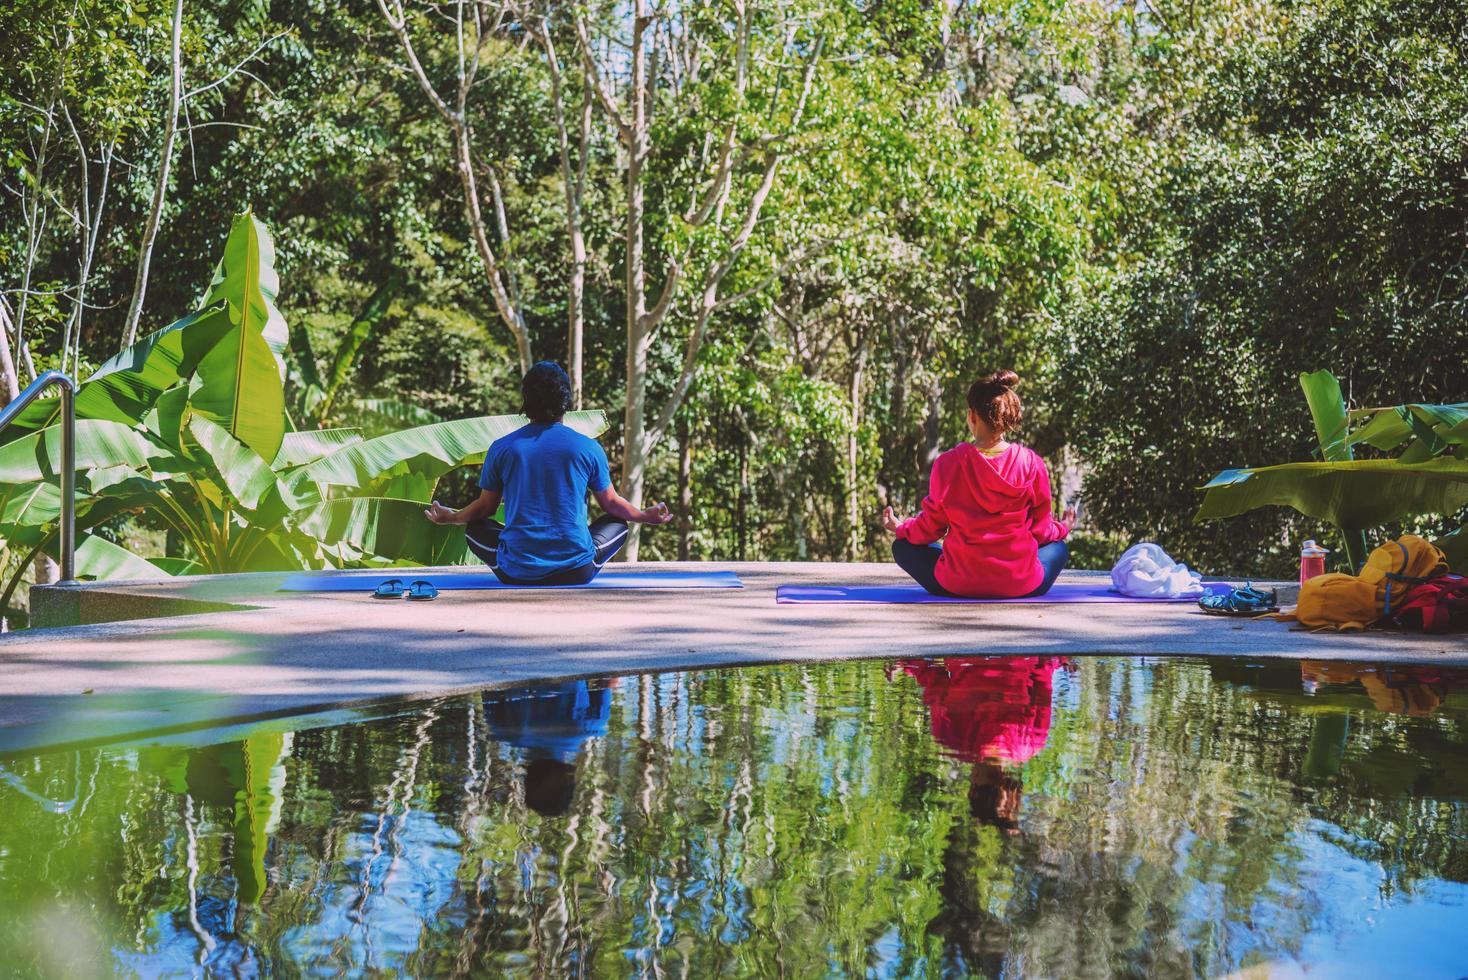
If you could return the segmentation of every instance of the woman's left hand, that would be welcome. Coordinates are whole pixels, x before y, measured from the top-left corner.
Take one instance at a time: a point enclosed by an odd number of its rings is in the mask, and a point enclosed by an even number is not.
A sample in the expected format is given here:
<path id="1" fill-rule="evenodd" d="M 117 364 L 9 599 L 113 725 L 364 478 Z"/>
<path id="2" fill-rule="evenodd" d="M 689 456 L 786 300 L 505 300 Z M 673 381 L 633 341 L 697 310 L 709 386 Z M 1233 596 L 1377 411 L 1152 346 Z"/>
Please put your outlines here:
<path id="1" fill-rule="evenodd" d="M 883 509 L 882 518 L 882 526 L 890 533 L 896 534 L 902 520 L 894 511 L 892 507 L 889 506 Z"/>

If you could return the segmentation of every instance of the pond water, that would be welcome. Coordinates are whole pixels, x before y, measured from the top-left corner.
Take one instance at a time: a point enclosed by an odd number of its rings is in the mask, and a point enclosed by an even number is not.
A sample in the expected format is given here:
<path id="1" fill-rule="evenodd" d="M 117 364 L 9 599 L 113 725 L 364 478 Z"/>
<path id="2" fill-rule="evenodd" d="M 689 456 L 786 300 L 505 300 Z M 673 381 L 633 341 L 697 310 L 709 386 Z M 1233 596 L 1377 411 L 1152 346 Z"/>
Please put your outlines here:
<path id="1" fill-rule="evenodd" d="M 0 974 L 69 977 L 111 975 L 941 976 L 1268 975 L 1451 977 L 1468 976 L 1468 672 L 1307 662 L 954 657 L 718 670 L 573 682 L 392 706 L 372 715 L 298 719 L 234 732 L 3 759 L 0 791 Z"/>

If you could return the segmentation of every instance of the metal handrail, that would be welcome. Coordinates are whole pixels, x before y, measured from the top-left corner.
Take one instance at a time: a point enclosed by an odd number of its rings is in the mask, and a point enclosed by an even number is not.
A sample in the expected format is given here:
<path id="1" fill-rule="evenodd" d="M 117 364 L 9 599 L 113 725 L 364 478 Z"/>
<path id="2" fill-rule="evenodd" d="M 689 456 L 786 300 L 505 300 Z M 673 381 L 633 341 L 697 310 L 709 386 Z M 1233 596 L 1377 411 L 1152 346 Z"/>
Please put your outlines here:
<path id="1" fill-rule="evenodd" d="M 38 398 L 42 392 L 53 385 L 60 386 L 62 414 L 60 438 L 61 446 L 61 458 L 59 470 L 60 498 L 60 527 L 59 531 L 60 575 L 62 584 L 74 584 L 75 574 L 75 416 L 74 400 L 77 388 L 76 382 L 69 376 L 59 371 L 47 371 L 39 376 L 0 412 L 0 431 L 4 430 L 27 406 Z"/>

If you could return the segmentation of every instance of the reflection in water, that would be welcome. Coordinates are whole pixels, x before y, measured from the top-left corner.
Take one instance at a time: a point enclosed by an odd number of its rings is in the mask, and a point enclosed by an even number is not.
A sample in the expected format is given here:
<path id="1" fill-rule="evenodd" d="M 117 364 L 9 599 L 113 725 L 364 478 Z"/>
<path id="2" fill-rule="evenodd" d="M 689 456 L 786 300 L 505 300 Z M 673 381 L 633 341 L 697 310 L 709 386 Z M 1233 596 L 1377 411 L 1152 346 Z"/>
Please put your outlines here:
<path id="1" fill-rule="evenodd" d="M 1462 672 L 1324 663 L 956 657 L 715 671 L 557 684 L 426 702 L 378 719 L 195 748 L 164 744 L 6 759 L 0 772 L 0 972 L 46 976 L 239 974 L 572 975 L 1219 975 L 1262 967 L 1327 974 L 1464 976 L 1468 962 L 1458 935 L 1468 894 L 1468 677 Z"/>
<path id="2" fill-rule="evenodd" d="M 545 816 L 558 816 L 569 811 L 575 792 L 575 761 L 586 739 L 607 734 L 613 690 L 617 685 L 618 678 L 591 681 L 579 680 L 486 693 L 484 702 L 491 733 L 500 742 L 526 750 L 524 797 L 527 806 Z"/>
<path id="3" fill-rule="evenodd" d="M 1423 717 L 1431 716 L 1442 704 L 1450 690 L 1468 687 L 1468 671 L 1424 665 L 1366 665 L 1335 661 L 1300 661 L 1300 669 L 1305 691 L 1314 694 L 1324 685 L 1347 686 L 1357 684 L 1367 693 L 1375 707 L 1380 711 Z"/>
<path id="4" fill-rule="evenodd" d="M 908 659 L 899 663 L 921 685 L 934 739 L 961 760 L 972 763 L 969 802 L 974 819 L 1009 833 L 1019 832 L 1018 816 L 1024 784 L 1014 772 L 1044 748 L 1051 725 L 1053 673 L 1065 665 L 1065 658 L 1033 657 L 950 657 L 937 660 Z"/>

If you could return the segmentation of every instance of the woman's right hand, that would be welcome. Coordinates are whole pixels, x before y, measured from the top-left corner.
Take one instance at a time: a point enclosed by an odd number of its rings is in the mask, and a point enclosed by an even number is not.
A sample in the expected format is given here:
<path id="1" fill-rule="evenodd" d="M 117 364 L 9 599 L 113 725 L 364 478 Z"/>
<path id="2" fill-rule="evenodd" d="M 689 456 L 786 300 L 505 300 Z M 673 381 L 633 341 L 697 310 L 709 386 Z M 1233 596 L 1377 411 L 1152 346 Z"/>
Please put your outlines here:
<path id="1" fill-rule="evenodd" d="M 884 508 L 882 515 L 882 526 L 890 533 L 896 534 L 903 520 L 894 512 L 892 507 L 889 506 Z"/>

